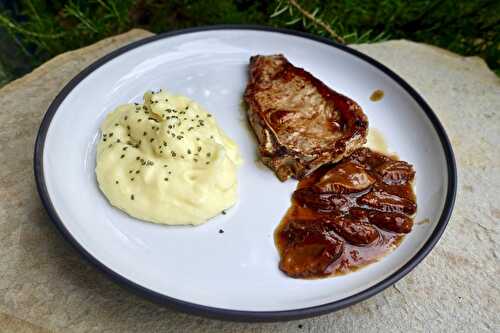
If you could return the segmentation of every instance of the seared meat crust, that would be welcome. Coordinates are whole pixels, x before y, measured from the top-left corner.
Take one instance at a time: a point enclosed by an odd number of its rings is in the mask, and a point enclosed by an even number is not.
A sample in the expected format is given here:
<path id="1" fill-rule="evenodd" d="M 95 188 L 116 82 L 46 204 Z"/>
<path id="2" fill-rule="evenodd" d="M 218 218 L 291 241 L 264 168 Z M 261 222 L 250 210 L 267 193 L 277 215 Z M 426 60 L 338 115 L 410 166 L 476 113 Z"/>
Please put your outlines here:
<path id="1" fill-rule="evenodd" d="M 301 179 L 324 164 L 337 162 L 365 143 L 368 129 L 368 121 L 361 108 L 356 102 L 334 91 L 303 69 L 295 67 L 282 55 L 261 56 L 257 55 L 250 58 L 250 75 L 244 98 L 248 106 L 248 117 L 259 142 L 259 150 L 262 161 L 275 172 L 281 182 L 291 177 Z"/>

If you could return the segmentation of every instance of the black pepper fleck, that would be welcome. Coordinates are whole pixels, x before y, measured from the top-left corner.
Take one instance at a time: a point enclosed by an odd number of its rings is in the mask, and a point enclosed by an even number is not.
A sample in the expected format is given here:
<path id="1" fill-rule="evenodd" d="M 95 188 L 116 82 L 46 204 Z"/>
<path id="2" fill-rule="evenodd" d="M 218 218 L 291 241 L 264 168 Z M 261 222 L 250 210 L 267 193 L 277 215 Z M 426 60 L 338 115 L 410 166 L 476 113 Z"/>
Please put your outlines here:
<path id="1" fill-rule="evenodd" d="M 130 198 L 132 199 L 130 200 L 134 200 L 134 195 L 132 194 Z"/>
<path id="2" fill-rule="evenodd" d="M 225 210 L 224 209 L 221 213 L 224 215 L 226 215 L 227 214 Z"/>
<path id="3" fill-rule="evenodd" d="M 122 159 L 126 156 L 122 154 L 120 158 Z"/>

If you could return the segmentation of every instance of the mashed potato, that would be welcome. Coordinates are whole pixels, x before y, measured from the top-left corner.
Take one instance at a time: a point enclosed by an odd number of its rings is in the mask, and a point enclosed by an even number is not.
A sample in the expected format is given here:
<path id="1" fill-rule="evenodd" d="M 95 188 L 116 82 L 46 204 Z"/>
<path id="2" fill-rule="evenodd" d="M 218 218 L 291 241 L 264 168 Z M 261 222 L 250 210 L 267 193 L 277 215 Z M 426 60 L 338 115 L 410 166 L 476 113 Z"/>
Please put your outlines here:
<path id="1" fill-rule="evenodd" d="M 99 186 L 111 204 L 140 219 L 163 224 L 200 224 L 235 204 L 237 197 L 237 170 L 241 160 L 237 145 L 223 133 L 212 116 L 197 103 L 184 96 L 176 96 L 161 90 L 157 93 L 147 92 L 144 96 L 144 104 L 129 104 L 120 106 L 108 115 L 101 126 L 101 138 L 97 148 L 97 158 L 96 173 Z"/>

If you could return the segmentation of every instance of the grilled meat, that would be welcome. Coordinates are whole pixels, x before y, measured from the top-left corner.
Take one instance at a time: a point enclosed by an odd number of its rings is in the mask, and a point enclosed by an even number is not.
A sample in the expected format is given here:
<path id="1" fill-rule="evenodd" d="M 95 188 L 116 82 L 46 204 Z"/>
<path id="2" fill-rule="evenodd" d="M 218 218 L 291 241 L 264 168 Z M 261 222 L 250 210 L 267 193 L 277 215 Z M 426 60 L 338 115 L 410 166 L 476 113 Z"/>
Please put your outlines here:
<path id="1" fill-rule="evenodd" d="M 365 143 L 368 129 L 368 121 L 361 108 L 357 103 L 331 89 L 305 70 L 294 66 L 282 55 L 261 56 L 257 55 L 250 58 L 250 76 L 244 97 L 248 107 L 248 117 L 259 142 L 259 150 L 262 161 L 275 172 L 281 182 L 291 177 L 301 179 L 324 164 L 337 162 Z"/>

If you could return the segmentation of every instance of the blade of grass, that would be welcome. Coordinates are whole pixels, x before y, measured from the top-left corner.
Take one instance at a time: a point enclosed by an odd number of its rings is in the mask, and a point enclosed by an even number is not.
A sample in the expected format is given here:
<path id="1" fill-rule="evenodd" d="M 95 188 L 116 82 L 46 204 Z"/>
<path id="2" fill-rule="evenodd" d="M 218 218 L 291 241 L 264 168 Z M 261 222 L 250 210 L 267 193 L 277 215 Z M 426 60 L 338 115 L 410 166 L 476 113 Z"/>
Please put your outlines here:
<path id="1" fill-rule="evenodd" d="M 64 8 L 65 13 L 69 16 L 71 16 L 75 18 L 80 21 L 83 25 L 93 32 L 97 33 L 99 32 L 97 28 L 95 26 L 86 16 L 81 10 L 79 6 L 71 0 Z"/>
<path id="2" fill-rule="evenodd" d="M 13 22 L 7 17 L 0 13 L 0 25 L 3 26 L 8 29 L 11 29 L 21 34 L 33 37 L 40 38 L 55 39 L 63 37 L 66 34 L 63 32 L 61 32 L 53 34 L 47 34 L 34 32 L 27 30 L 23 28 L 19 25 Z"/>

